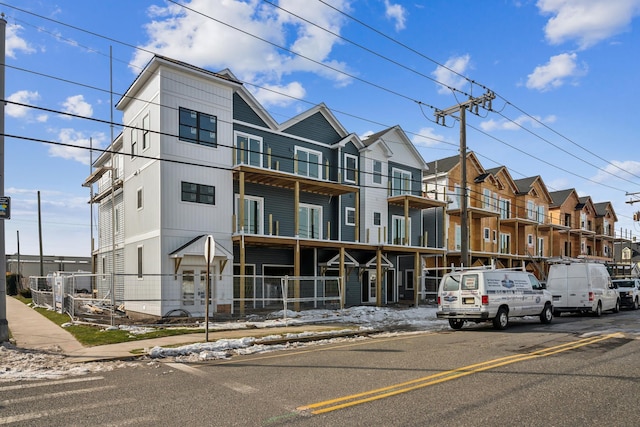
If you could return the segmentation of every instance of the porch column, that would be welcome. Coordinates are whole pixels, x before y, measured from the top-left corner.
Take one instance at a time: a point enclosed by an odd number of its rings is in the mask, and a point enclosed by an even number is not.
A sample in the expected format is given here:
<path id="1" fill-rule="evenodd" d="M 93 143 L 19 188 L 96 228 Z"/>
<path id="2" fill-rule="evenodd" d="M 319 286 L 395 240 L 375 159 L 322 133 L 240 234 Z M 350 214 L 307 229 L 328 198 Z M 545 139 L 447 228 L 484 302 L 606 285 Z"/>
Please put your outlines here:
<path id="1" fill-rule="evenodd" d="M 344 308 L 346 300 L 346 278 L 344 273 L 345 271 L 345 251 L 344 247 L 340 247 L 339 254 L 339 273 L 341 284 L 340 282 L 341 293 L 340 304 L 342 309 Z"/>
<path id="2" fill-rule="evenodd" d="M 419 298 L 419 292 L 420 288 L 419 286 L 421 282 L 420 277 L 421 279 L 421 260 L 419 252 L 415 252 L 414 263 L 414 306 L 418 308 Z"/>
<path id="3" fill-rule="evenodd" d="M 404 206 L 405 234 L 405 238 L 403 244 L 405 245 L 409 245 L 410 243 L 410 237 L 409 216 L 409 201 L 407 196 L 405 194 Z"/>
<path id="4" fill-rule="evenodd" d="M 381 250 L 379 247 L 376 252 L 376 306 L 380 307 L 382 304 L 382 299 L 381 295 L 382 291 L 382 281 L 381 277 L 382 273 L 382 267 L 381 262 L 382 264 Z"/>
<path id="5" fill-rule="evenodd" d="M 246 272 L 245 268 L 246 258 L 244 236 L 244 222 L 245 224 L 244 215 L 245 215 L 244 208 L 245 186 L 245 176 L 242 170 L 239 174 L 239 215 L 239 227 L 241 235 L 240 246 L 240 270 L 239 287 L 240 309 L 240 314 L 243 315 L 245 311 L 245 272 Z"/>

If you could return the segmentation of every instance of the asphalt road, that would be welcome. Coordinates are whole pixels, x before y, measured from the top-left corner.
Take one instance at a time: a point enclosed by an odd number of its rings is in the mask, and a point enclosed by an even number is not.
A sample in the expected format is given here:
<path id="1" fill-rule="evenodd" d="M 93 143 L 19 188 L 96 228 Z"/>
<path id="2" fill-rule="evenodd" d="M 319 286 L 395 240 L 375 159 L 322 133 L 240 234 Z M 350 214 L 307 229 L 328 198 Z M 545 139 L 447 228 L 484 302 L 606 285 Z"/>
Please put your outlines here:
<path id="1" fill-rule="evenodd" d="M 27 426 L 292 426 L 475 426 L 479 425 L 558 426 L 594 425 L 623 426 L 640 425 L 638 402 L 640 395 L 640 311 L 624 311 L 600 317 L 562 316 L 549 325 L 542 325 L 534 319 L 514 320 L 507 331 L 494 331 L 489 324 L 467 327 L 460 331 L 387 335 L 345 342 L 195 364 L 141 361 L 137 367 L 52 381 L 29 381 L 0 386 L 0 424 Z"/>

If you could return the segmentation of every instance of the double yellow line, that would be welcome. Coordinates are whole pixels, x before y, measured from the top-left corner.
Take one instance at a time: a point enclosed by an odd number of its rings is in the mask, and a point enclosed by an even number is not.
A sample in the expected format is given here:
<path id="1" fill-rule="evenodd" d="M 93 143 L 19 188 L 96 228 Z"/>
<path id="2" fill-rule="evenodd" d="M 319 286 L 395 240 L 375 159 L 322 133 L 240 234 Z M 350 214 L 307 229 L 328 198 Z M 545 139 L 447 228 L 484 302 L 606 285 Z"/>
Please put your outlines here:
<path id="1" fill-rule="evenodd" d="M 437 384 L 480 372 L 515 363 L 536 358 L 548 356 L 582 347 L 609 339 L 623 337 L 619 333 L 604 335 L 599 335 L 527 353 L 508 356 L 455 369 L 397 384 L 361 393 L 355 394 L 298 407 L 297 411 L 308 412 L 315 415 L 329 412 L 389 397 Z"/>

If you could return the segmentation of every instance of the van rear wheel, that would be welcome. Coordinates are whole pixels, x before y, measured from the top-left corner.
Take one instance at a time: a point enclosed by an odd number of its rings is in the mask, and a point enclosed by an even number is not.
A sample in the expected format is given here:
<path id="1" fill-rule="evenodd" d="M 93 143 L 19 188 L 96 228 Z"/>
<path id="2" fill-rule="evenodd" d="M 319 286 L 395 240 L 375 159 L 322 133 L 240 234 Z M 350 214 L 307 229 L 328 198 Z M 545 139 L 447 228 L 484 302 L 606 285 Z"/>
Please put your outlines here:
<path id="1" fill-rule="evenodd" d="M 493 324 L 494 328 L 500 330 L 504 330 L 508 325 L 508 313 L 506 309 L 504 308 L 500 308 L 497 313 L 496 317 L 493 320 Z"/>
<path id="2" fill-rule="evenodd" d="M 602 309 L 601 302 L 599 301 L 595 310 L 593 314 L 594 314 L 595 317 L 600 317 L 602 314 Z"/>
<path id="3" fill-rule="evenodd" d="M 553 318 L 553 312 L 550 305 L 548 303 L 544 308 L 540 315 L 540 319 L 542 324 L 550 324 Z"/>
<path id="4" fill-rule="evenodd" d="M 449 319 L 449 324 L 452 329 L 457 330 L 461 329 L 462 328 L 464 324 L 464 320 L 458 319 Z"/>
<path id="5" fill-rule="evenodd" d="M 637 310 L 639 307 L 639 302 L 637 296 L 634 300 L 632 308 L 633 310 Z"/>

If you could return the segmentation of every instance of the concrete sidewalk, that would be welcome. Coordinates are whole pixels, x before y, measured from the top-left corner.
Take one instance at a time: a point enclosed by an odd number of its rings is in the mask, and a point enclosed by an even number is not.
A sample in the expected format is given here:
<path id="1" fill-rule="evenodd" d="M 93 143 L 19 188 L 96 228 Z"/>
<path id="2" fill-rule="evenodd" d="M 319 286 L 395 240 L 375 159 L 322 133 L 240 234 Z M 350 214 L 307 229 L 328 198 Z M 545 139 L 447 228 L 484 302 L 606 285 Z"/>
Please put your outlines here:
<path id="1" fill-rule="evenodd" d="M 7 296 L 6 301 L 8 326 L 13 341 L 18 348 L 31 349 L 60 353 L 72 359 L 76 362 L 83 362 L 113 360 L 121 360 L 141 356 L 154 347 L 159 346 L 177 346 L 205 342 L 205 332 L 142 340 L 106 345 L 90 347 L 85 347 L 76 340 L 74 336 L 30 307 L 15 298 Z M 315 332 L 332 330 L 343 331 L 350 326 L 332 324 L 328 325 L 308 324 L 252 329 L 236 329 L 220 331 L 209 331 L 209 343 L 221 339 L 234 339 L 252 336 L 298 334 L 305 332 Z M 360 333 L 359 327 L 352 327 L 353 335 Z M 350 335 L 346 333 L 339 336 Z"/>

